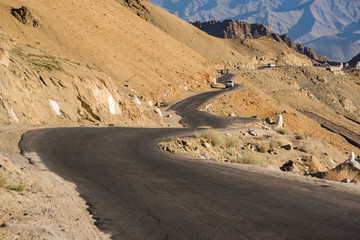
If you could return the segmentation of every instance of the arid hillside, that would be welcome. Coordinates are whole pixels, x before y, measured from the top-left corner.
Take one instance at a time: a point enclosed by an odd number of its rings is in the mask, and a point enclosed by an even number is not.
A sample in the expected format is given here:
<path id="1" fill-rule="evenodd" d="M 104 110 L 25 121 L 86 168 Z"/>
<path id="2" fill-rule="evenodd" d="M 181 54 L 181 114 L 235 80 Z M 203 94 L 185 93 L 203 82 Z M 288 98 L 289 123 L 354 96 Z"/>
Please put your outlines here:
<path id="1" fill-rule="evenodd" d="M 310 136 L 319 137 L 312 142 L 320 143 L 316 153 L 325 155 L 318 158 L 329 168 L 344 160 L 345 151 L 353 150 L 351 145 L 338 135 L 325 130 L 313 121 L 302 116 L 297 110 L 305 110 L 315 112 L 358 133 L 359 109 L 359 71 L 348 71 L 345 76 L 337 75 L 327 70 L 311 67 L 311 59 L 268 37 L 256 39 L 221 39 L 210 36 L 188 23 L 146 1 L 138 0 L 84 0 L 80 1 L 32 0 L 1 0 L 0 5 L 0 211 L 0 239 L 110 239 L 109 235 L 102 233 L 94 224 L 88 204 L 80 197 L 75 185 L 65 181 L 48 170 L 36 153 L 21 154 L 18 145 L 24 132 L 41 127 L 64 126 L 136 126 L 157 127 L 162 126 L 181 127 L 178 116 L 161 114 L 167 105 L 198 91 L 208 90 L 218 75 L 217 70 L 226 68 L 239 75 L 234 82 L 246 84 L 246 91 L 237 91 L 214 100 L 208 110 L 220 114 L 236 114 L 261 118 L 274 117 L 280 112 L 284 113 L 286 127 L 295 132 L 301 130 Z M 270 62 L 284 66 L 276 68 L 263 68 Z M 336 146 L 340 152 L 328 151 L 322 150 Z M 335 158 L 335 163 L 324 161 L 331 157 Z M 279 163 L 286 162 L 285 156 Z"/>
<path id="2" fill-rule="evenodd" d="M 65 0 L 60 2 L 50 0 L 43 4 L 36 1 L 6 1 L 0 3 L 0 16 L 2 23 L 0 44 L 10 62 L 1 66 L 2 84 L 1 92 L 2 98 L 1 123 L 48 124 L 91 124 L 142 125 L 148 125 L 152 122 L 161 123 L 159 111 L 152 104 L 159 102 L 172 100 L 188 91 L 192 91 L 208 86 L 215 76 L 216 68 L 244 69 L 271 62 L 295 65 L 310 65 L 309 59 L 269 39 L 242 41 L 216 39 L 146 1 L 92 1 L 74 2 Z"/>
<path id="3" fill-rule="evenodd" d="M 214 77 L 210 62 L 192 50 L 173 39 L 157 28 L 142 19 L 116 1 L 86 1 L 81 3 L 68 1 L 51 1 L 42 4 L 37 1 L 2 1 L 0 9 L 2 26 L 1 33 L 1 45 L 10 59 L 8 66 L 1 65 L 2 83 L 1 93 L 3 105 L 2 123 L 63 124 L 71 122 L 84 122 L 111 123 L 123 125 L 127 122 L 135 125 L 142 118 L 150 118 L 147 113 L 139 115 L 143 108 L 150 110 L 152 115 L 156 107 L 146 106 L 150 100 L 153 104 L 175 97 L 189 89 L 195 89 L 199 86 L 203 86 Z M 18 8 L 24 5 L 29 9 L 38 26 L 24 24 L 10 14 L 12 7 Z M 59 116 L 50 107 L 49 100 L 55 100 L 61 110 Z M 143 103 L 141 106 L 134 101 L 135 96 Z"/>
<path id="4" fill-rule="evenodd" d="M 153 17 L 150 22 L 168 34 L 175 39 L 187 46 L 214 63 L 219 68 L 228 68 L 233 70 L 244 69 L 254 69 L 255 66 L 267 64 L 269 62 L 274 62 L 286 65 L 307 66 L 311 65 L 311 61 L 304 55 L 298 53 L 284 45 L 277 42 L 271 38 L 253 39 L 246 39 L 246 42 L 242 39 L 221 39 L 211 36 L 186 22 L 182 21 L 177 17 L 154 5 L 146 1 L 142 3 Z"/>

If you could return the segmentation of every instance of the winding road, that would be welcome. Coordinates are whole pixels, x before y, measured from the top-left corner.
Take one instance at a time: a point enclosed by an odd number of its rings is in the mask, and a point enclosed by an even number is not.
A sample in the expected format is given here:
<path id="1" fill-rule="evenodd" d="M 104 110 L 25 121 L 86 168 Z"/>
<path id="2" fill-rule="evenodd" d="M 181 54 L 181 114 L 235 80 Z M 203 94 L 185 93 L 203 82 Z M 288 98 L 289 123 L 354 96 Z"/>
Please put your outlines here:
<path id="1" fill-rule="evenodd" d="M 60 128 L 35 130 L 25 133 L 19 145 L 23 153 L 36 152 L 51 171 L 76 184 L 79 192 L 89 205 L 100 229 L 111 234 L 113 239 L 360 239 L 360 209 L 358 196 L 334 190 L 330 187 L 325 187 L 293 181 L 193 159 L 185 159 L 160 151 L 157 147 L 157 143 L 164 138 L 194 134 L 194 128 L 202 126 L 225 127 L 234 122 L 246 122 L 254 120 L 242 118 L 221 118 L 208 113 L 201 113 L 195 109 L 210 99 L 229 90 L 220 90 L 201 94 L 185 100 L 171 107 L 183 117 L 182 124 L 190 128 L 123 128 L 119 127 L 97 128 Z"/>

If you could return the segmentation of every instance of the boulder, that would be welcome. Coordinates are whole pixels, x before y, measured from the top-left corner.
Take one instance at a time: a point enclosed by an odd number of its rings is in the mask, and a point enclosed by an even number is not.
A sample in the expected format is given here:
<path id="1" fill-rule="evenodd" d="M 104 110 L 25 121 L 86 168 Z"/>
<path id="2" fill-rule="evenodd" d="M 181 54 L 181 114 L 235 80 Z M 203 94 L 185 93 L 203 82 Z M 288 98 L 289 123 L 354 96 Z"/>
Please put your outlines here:
<path id="1" fill-rule="evenodd" d="M 314 168 L 313 170 L 317 172 L 324 172 L 328 170 L 315 156 L 311 156 L 311 160 L 313 168 Z"/>
<path id="2" fill-rule="evenodd" d="M 294 162 L 291 160 L 290 160 L 284 164 L 283 165 L 282 167 L 279 168 L 283 171 L 287 171 L 290 172 L 294 171 L 295 167 Z"/>
<path id="3" fill-rule="evenodd" d="M 30 11 L 27 7 L 23 6 L 20 8 L 12 8 L 11 10 L 11 14 L 20 22 L 26 25 L 30 25 L 33 27 L 39 27 L 39 21 L 33 17 Z"/>
<path id="4" fill-rule="evenodd" d="M 181 142 L 183 146 L 191 147 L 192 144 L 190 144 L 192 143 L 184 140 L 181 141 Z"/>
<path id="5" fill-rule="evenodd" d="M 253 131 L 255 130 L 249 129 L 248 128 L 248 133 L 253 136 L 257 136 L 257 134 Z"/>
<path id="6" fill-rule="evenodd" d="M 270 130 L 270 128 L 265 125 L 262 125 L 262 128 L 265 130 Z"/>
<path id="7" fill-rule="evenodd" d="M 170 153 L 174 153 L 175 151 L 174 147 L 168 146 L 166 147 L 166 151 L 168 151 Z"/>
<path id="8" fill-rule="evenodd" d="M 6 66 L 4 67 L 9 67 L 9 62 L 10 62 L 9 58 L 9 54 L 8 53 L 5 49 L 1 48 L 0 49 L 0 64 Z"/>
<path id="9" fill-rule="evenodd" d="M 293 149 L 291 144 L 287 144 L 280 147 L 283 149 L 288 150 L 292 150 Z"/>
<path id="10" fill-rule="evenodd" d="M 203 142 L 202 145 L 202 146 L 206 148 L 210 148 L 211 146 L 211 144 L 207 142 Z"/>
<path id="11" fill-rule="evenodd" d="M 350 183 L 350 179 L 348 178 L 343 179 L 341 182 L 346 183 Z"/>

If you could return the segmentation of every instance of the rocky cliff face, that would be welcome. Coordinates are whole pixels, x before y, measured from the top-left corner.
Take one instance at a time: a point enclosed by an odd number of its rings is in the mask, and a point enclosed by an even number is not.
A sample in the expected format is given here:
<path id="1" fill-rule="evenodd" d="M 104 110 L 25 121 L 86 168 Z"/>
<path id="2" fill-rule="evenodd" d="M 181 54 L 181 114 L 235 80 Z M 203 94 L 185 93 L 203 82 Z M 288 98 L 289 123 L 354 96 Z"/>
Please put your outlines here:
<path id="1" fill-rule="evenodd" d="M 357 55 L 348 62 L 349 65 L 352 66 L 356 66 L 359 61 L 360 63 L 360 53 Z"/>
<path id="2" fill-rule="evenodd" d="M 197 21 L 192 24 L 202 30 L 215 37 L 232 39 L 235 38 L 256 39 L 264 36 L 273 38 L 275 40 L 280 43 L 284 43 L 289 47 L 300 53 L 304 54 L 311 59 L 318 61 L 326 61 L 325 57 L 321 56 L 311 49 L 307 47 L 302 46 L 293 42 L 287 35 L 280 35 L 273 32 L 267 27 L 263 24 L 250 24 L 242 21 L 234 20 L 230 20 L 220 21 L 212 20 L 214 21 L 204 22 Z"/>

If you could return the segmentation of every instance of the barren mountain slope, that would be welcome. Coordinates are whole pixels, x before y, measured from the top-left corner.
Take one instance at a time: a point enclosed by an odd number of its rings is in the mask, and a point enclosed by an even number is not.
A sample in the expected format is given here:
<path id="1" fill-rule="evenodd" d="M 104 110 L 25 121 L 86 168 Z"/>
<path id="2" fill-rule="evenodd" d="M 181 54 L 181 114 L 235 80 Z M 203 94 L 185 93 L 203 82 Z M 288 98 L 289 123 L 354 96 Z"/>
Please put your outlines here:
<path id="1" fill-rule="evenodd" d="M 2 66 L 5 80 L 18 84 L 18 88 L 10 84 L 0 90 L 8 102 L 7 111 L 16 105 L 15 100 L 20 89 L 26 92 L 26 88 L 20 87 L 24 83 L 22 73 L 23 66 L 29 65 L 28 70 L 36 73 L 28 75 L 30 82 L 39 82 L 40 76 L 47 78 L 53 76 L 61 80 L 68 81 L 72 85 L 72 78 L 77 79 L 77 75 L 86 75 L 84 81 L 89 83 L 76 86 L 82 91 L 86 91 L 88 86 L 90 91 L 97 91 L 95 87 L 97 81 L 103 82 L 112 93 L 122 94 L 126 101 L 132 101 L 128 94 L 133 94 L 139 97 L 143 96 L 143 100 L 155 102 L 174 98 L 188 89 L 192 89 L 204 86 L 207 81 L 213 78 L 213 72 L 208 61 L 197 53 L 175 40 L 157 28 L 140 18 L 117 1 L 91 1 L 73 2 L 69 0 L 61 1 L 6 1 L 0 2 L 0 18 L 3 25 L 1 46 L 9 53 L 11 61 L 9 68 Z M 9 13 L 13 6 L 17 8 L 23 5 L 28 6 L 34 18 L 38 20 L 39 26 L 35 28 L 21 23 Z M 36 55 L 40 54 L 37 49 L 41 49 L 46 60 L 50 57 L 58 63 L 59 68 L 51 69 L 37 69 L 36 64 L 30 64 L 33 60 L 29 58 L 29 54 Z M 54 86 L 53 92 L 48 92 L 47 97 L 60 101 L 74 99 L 69 102 L 79 105 L 81 101 L 76 100 L 76 92 L 71 98 L 67 99 L 66 94 L 60 86 Z M 96 115 L 101 115 L 92 99 L 87 99 L 86 104 L 93 106 Z M 130 114 L 118 113 L 123 118 L 132 118 Z M 102 75 L 101 80 L 94 81 L 89 79 L 97 79 L 96 75 Z M 71 62 L 79 64 L 71 64 L 73 69 L 68 69 L 67 65 Z M 72 106 L 72 112 L 77 112 L 77 106 Z M 121 101 L 115 98 L 117 106 Z M 36 111 L 43 112 L 43 106 Z M 17 112 L 16 116 L 21 116 L 22 112 Z M 74 114 L 64 111 L 68 115 Z M 31 122 L 37 124 L 38 120 Z"/>
<path id="2" fill-rule="evenodd" d="M 325 0 L 252 0 L 243 1 L 229 0 L 210 0 L 206 1 L 198 0 L 169 1 L 159 0 L 150 0 L 154 3 L 166 9 L 170 12 L 190 22 L 199 21 L 222 20 L 227 19 L 242 20 L 251 23 L 263 23 L 276 33 L 285 34 L 290 37 L 293 41 L 304 45 L 304 44 L 324 36 L 336 36 L 342 38 L 348 47 L 350 41 L 352 45 L 359 45 L 360 41 L 359 27 L 360 11 L 360 2 L 357 0 Z M 328 48 L 326 52 L 321 51 L 323 45 L 319 42 L 315 42 L 309 47 L 317 52 L 334 60 L 341 61 L 347 61 L 358 53 L 354 52 L 352 56 L 347 56 L 346 49 L 337 48 L 337 51 L 346 50 L 339 55 L 332 54 L 333 48 Z M 337 40 L 328 39 L 327 43 L 336 47 Z"/>
<path id="3" fill-rule="evenodd" d="M 286 46 L 281 45 L 269 37 L 260 41 L 250 39 L 245 42 L 238 40 L 220 39 L 213 37 L 193 26 L 179 19 L 179 18 L 152 4 L 148 2 L 143 2 L 144 5 L 153 17 L 151 22 L 180 42 L 197 52 L 201 55 L 223 67 L 227 67 L 233 69 L 253 68 L 255 66 L 265 64 L 269 62 L 277 62 L 282 64 L 297 65 L 310 65 L 311 63 L 307 57 L 294 51 Z"/>
<path id="4" fill-rule="evenodd" d="M 358 94 L 360 87 L 357 82 L 358 80 L 358 73 L 349 71 L 345 71 L 345 75 L 336 75 L 325 68 L 305 67 L 287 67 L 283 68 L 271 68 L 255 71 L 240 71 L 237 80 L 250 88 L 244 92 L 233 93 L 229 96 L 220 97 L 208 106 L 208 110 L 227 115 L 233 113 L 245 116 L 256 116 L 261 119 L 272 118 L 276 118 L 279 113 L 283 113 L 287 128 L 293 132 L 297 132 L 302 131 L 309 135 L 318 137 L 330 143 L 338 149 L 342 151 L 353 151 L 360 152 L 359 149 L 349 144 L 345 139 L 338 135 L 323 129 L 316 123 L 303 115 L 301 111 L 314 113 L 336 124 L 344 127 L 360 135 L 360 125 L 355 122 L 360 120 L 359 109 L 360 104 Z"/>

